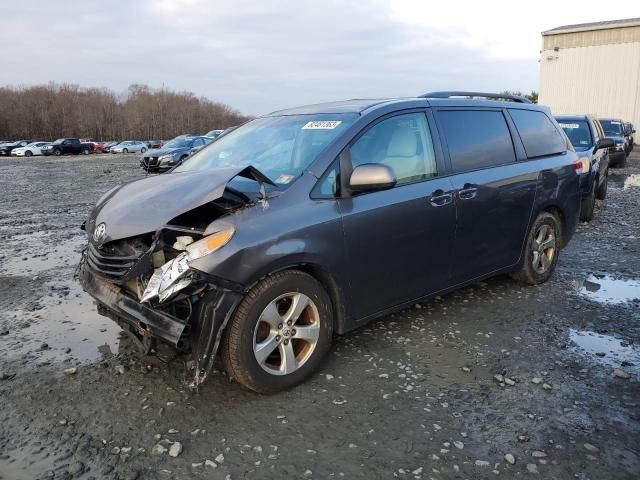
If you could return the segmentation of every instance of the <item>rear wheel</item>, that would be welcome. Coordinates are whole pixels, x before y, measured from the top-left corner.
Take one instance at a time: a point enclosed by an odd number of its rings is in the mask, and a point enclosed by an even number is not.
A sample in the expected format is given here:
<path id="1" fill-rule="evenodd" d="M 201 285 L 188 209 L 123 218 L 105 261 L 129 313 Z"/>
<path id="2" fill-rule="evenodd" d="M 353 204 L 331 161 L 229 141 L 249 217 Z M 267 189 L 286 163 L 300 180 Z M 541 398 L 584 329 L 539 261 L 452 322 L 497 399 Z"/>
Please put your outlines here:
<path id="1" fill-rule="evenodd" d="M 557 263 L 562 242 L 561 233 L 561 223 L 557 216 L 549 212 L 541 212 L 534 222 L 529 232 L 520 269 L 512 274 L 513 278 L 519 281 L 533 285 L 542 283 L 548 280 L 555 268 Z"/>
<path id="2" fill-rule="evenodd" d="M 604 173 L 604 178 L 598 188 L 596 193 L 596 197 L 600 200 L 604 200 L 606 197 L 608 189 L 608 173 L 609 175 L 608 168 Z"/>
<path id="3" fill-rule="evenodd" d="M 308 274 L 294 270 L 276 273 L 264 279 L 248 292 L 231 319 L 226 331 L 221 354 L 227 372 L 237 381 L 246 387 L 260 393 L 274 393 L 300 383 L 316 370 L 330 347 L 333 330 L 333 318 L 330 298 L 320 283 Z"/>

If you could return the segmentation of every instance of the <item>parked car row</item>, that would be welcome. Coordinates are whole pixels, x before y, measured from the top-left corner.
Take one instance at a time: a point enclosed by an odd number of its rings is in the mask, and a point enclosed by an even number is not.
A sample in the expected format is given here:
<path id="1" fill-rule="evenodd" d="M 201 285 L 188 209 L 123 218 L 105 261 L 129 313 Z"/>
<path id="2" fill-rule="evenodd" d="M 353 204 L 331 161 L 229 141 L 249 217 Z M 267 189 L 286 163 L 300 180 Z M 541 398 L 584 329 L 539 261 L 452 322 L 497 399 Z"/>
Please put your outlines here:
<path id="1" fill-rule="evenodd" d="M 30 140 L 0 140 L 0 156 L 66 155 L 75 154 L 110 153 L 144 153 L 148 150 L 155 149 L 160 149 L 167 143 L 163 140 L 154 140 L 98 141 L 92 139 L 62 138 L 53 142 Z M 201 136 L 187 134 L 175 138 L 194 137 L 204 138 L 205 143 L 209 143 L 230 129 L 224 130 L 212 130 Z"/>
<path id="2" fill-rule="evenodd" d="M 558 115 L 556 119 L 570 141 L 582 162 L 580 184 L 582 199 L 580 217 L 580 221 L 587 222 L 592 221 L 596 199 L 604 200 L 607 195 L 609 167 L 624 166 L 628 155 L 633 148 L 633 136 L 635 130 L 632 124 L 616 119 L 599 119 L 589 115 Z"/>

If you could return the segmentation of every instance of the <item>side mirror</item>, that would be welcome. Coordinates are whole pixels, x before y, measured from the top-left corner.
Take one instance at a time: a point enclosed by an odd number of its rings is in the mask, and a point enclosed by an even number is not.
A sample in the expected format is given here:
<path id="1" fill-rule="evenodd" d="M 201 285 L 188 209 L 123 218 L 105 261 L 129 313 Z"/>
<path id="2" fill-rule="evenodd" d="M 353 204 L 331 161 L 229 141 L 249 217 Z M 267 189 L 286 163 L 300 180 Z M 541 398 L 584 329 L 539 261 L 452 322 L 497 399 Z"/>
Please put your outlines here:
<path id="1" fill-rule="evenodd" d="M 611 139 L 607 138 L 603 138 L 598 141 L 597 146 L 596 144 L 597 149 L 601 149 L 610 148 L 615 146 L 615 142 Z"/>
<path id="2" fill-rule="evenodd" d="M 352 173 L 349 182 L 349 187 L 354 191 L 359 192 L 380 190 L 393 187 L 397 183 L 397 178 L 392 168 L 386 165 L 370 163 L 372 164 L 363 164 L 356 167 Z"/>

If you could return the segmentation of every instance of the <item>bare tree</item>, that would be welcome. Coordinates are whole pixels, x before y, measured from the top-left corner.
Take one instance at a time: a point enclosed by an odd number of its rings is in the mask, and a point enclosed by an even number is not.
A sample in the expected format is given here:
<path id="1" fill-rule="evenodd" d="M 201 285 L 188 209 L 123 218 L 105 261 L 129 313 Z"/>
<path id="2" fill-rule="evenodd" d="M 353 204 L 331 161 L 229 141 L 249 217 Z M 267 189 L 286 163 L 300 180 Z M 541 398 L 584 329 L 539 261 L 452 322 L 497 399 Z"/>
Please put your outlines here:
<path id="1" fill-rule="evenodd" d="M 165 88 L 153 89 L 145 85 L 135 84 L 131 85 L 124 96 L 119 96 L 114 92 L 105 88 L 84 88 L 77 85 L 49 83 L 48 85 L 0 87 L 0 139 L 53 139 L 63 137 L 79 137 L 103 140 L 120 139 L 168 139 L 184 133 L 202 134 L 213 129 L 222 129 L 245 122 L 248 118 L 227 105 L 202 97 L 198 98 L 192 92 L 176 92 Z"/>

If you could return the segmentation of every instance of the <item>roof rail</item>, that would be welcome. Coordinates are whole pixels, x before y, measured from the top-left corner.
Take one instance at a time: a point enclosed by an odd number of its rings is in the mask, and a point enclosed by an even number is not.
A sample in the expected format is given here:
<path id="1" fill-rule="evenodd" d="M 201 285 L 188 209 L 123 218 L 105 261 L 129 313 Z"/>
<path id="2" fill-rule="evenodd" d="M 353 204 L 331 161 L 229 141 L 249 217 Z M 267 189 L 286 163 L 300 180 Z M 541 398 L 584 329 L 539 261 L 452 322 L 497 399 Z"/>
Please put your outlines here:
<path id="1" fill-rule="evenodd" d="M 418 97 L 425 98 L 440 98 L 463 97 L 481 97 L 491 99 L 498 99 L 507 100 L 519 103 L 533 103 L 526 98 L 521 96 L 507 94 L 497 93 L 469 92 L 465 91 L 439 91 L 437 92 L 432 92 L 421 95 Z"/>

